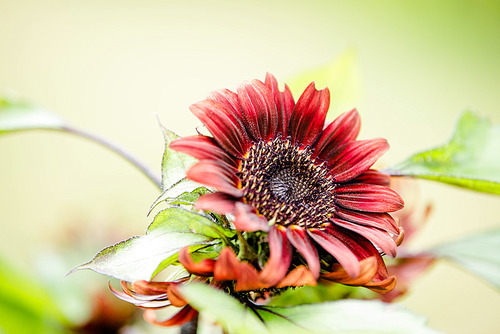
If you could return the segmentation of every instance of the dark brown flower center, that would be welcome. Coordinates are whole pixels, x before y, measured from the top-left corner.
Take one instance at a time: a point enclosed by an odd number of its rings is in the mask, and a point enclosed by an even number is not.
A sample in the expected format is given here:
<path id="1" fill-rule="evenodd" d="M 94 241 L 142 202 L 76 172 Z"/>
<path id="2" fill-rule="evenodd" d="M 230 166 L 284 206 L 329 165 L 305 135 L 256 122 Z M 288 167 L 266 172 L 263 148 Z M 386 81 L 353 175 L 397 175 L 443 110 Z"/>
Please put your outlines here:
<path id="1" fill-rule="evenodd" d="M 245 201 L 255 207 L 259 214 L 263 215 L 269 220 L 276 219 L 276 223 L 284 226 L 293 225 L 316 227 L 329 221 L 329 218 L 335 213 L 334 191 L 336 184 L 326 164 L 313 157 L 313 151 L 309 148 L 300 148 L 294 145 L 287 139 L 277 138 L 268 142 L 262 141 L 256 143 L 249 149 L 246 159 L 242 160 L 240 171 L 240 176 Z"/>

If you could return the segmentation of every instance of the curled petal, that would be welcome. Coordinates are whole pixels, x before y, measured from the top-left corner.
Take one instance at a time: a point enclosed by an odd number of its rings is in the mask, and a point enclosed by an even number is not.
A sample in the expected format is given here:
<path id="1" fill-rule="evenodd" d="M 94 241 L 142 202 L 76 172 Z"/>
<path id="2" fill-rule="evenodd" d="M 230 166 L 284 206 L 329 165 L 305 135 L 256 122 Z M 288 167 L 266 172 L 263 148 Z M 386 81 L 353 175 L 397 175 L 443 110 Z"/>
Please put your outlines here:
<path id="1" fill-rule="evenodd" d="M 214 266 L 214 278 L 218 281 L 235 280 L 238 278 L 239 268 L 240 263 L 234 253 L 229 247 L 225 247 L 220 253 L 218 258 Z"/>
<path id="2" fill-rule="evenodd" d="M 326 231 L 312 228 L 308 229 L 310 237 L 335 258 L 346 271 L 350 277 L 354 278 L 359 276 L 360 270 L 359 262 L 352 250 L 338 237 L 343 238 L 340 234 L 332 230 Z"/>
<path id="3" fill-rule="evenodd" d="M 379 138 L 377 139 L 348 142 L 336 150 L 330 152 L 323 157 L 324 160 L 328 161 L 331 167 L 331 172 L 337 182 L 342 183 L 350 180 L 358 176 L 367 170 L 389 149 L 389 145 L 385 139 Z"/>
<path id="4" fill-rule="evenodd" d="M 287 229 L 287 237 L 289 241 L 293 246 L 304 258 L 307 262 L 310 272 L 316 280 L 318 278 L 320 270 L 320 266 L 318 254 L 316 249 L 309 238 L 305 229 L 301 227 L 297 226 L 292 226 Z"/>
<path id="5" fill-rule="evenodd" d="M 173 326 L 179 326 L 192 320 L 198 315 L 198 312 L 190 306 L 186 305 L 178 312 L 173 316 L 163 321 L 157 321 L 155 313 L 151 310 L 145 311 L 144 316 L 145 320 L 153 324 L 166 327 Z"/>
<path id="6" fill-rule="evenodd" d="M 372 184 L 384 186 L 389 186 L 391 179 L 389 175 L 372 169 L 368 169 L 368 170 L 364 172 L 360 175 L 354 179 L 349 182 L 352 183 L 359 183 Z"/>
<path id="7" fill-rule="evenodd" d="M 224 214 L 233 213 L 235 210 L 235 203 L 239 200 L 224 193 L 217 192 L 203 195 L 197 200 L 195 204 L 195 208 L 200 210 L 211 211 L 218 214 Z"/>
<path id="8" fill-rule="evenodd" d="M 179 253 L 178 257 L 179 261 L 186 269 L 189 273 L 194 274 L 200 276 L 212 276 L 213 274 L 215 261 L 212 259 L 204 259 L 197 263 L 193 261 L 189 251 L 189 247 L 184 247 Z"/>
<path id="9" fill-rule="evenodd" d="M 314 277 L 310 270 L 305 267 L 301 265 L 292 270 L 276 287 L 279 288 L 293 286 L 297 287 L 306 285 L 315 286 L 317 285 L 317 277 Z"/>
<path id="10" fill-rule="evenodd" d="M 391 276 L 381 280 L 373 281 L 366 284 L 364 286 L 369 289 L 378 293 L 384 294 L 389 292 L 393 290 L 395 287 L 397 282 L 395 276 Z"/>
<path id="11" fill-rule="evenodd" d="M 196 117 L 198 117 L 211 133 L 219 145 L 236 158 L 242 158 L 251 143 L 250 139 L 244 127 L 243 122 L 239 115 L 235 115 L 231 111 L 226 109 L 223 105 L 213 100 L 206 100 L 194 104 L 190 106 L 190 109 Z"/>
<path id="12" fill-rule="evenodd" d="M 272 93 L 265 84 L 258 80 L 253 80 L 240 85 L 237 90 L 239 102 L 245 119 L 245 124 L 249 133 L 253 139 L 258 140 L 262 139 L 267 140 L 272 137 L 276 136 L 278 124 L 278 114 Z"/>
<path id="13" fill-rule="evenodd" d="M 169 146 L 173 150 L 187 154 L 188 154 L 199 160 L 211 160 L 222 161 L 228 165 L 236 167 L 237 163 L 235 159 L 231 157 L 217 144 L 213 138 L 201 135 L 195 135 L 197 136 L 192 136 L 180 138 L 172 142 Z"/>
<path id="14" fill-rule="evenodd" d="M 360 261 L 360 273 L 357 277 L 353 278 L 349 276 L 345 270 L 338 264 L 334 264 L 330 272 L 321 274 L 321 281 L 326 281 L 335 282 L 348 285 L 357 286 L 361 286 L 366 284 L 372 280 L 375 275 L 377 271 L 378 267 L 377 261 L 375 257 L 371 257 Z"/>
<path id="15" fill-rule="evenodd" d="M 292 258 L 292 249 L 290 244 L 288 241 L 286 228 L 277 225 L 273 225 L 268 234 L 270 253 L 269 259 L 259 275 L 262 282 L 269 284 L 269 286 L 273 286 L 279 283 L 285 276 L 290 266 Z"/>
<path id="16" fill-rule="evenodd" d="M 299 143 L 304 146 L 312 144 L 320 134 L 323 128 L 330 101 L 330 94 L 328 88 L 317 91 L 313 82 L 306 89 L 300 97 L 292 112 L 290 119 L 289 132 L 288 132 L 294 144 Z"/>
<path id="17" fill-rule="evenodd" d="M 239 291 L 256 290 L 268 287 L 268 285 L 263 284 L 260 279 L 259 275 L 257 271 L 253 266 L 248 263 L 244 262 L 240 262 L 238 270 L 238 276 L 235 287 L 235 291 Z"/>
<path id="18" fill-rule="evenodd" d="M 155 295 L 146 296 L 144 295 L 134 295 L 132 291 L 128 290 L 128 287 L 123 288 L 124 284 L 122 282 L 122 288 L 126 293 L 118 291 L 112 287 L 110 283 L 108 282 L 109 289 L 116 297 L 122 300 L 130 303 L 139 307 L 146 308 L 160 308 L 171 305 L 166 293 Z M 126 281 L 124 285 L 127 285 Z"/>
<path id="19" fill-rule="evenodd" d="M 257 214 L 255 208 L 247 204 L 238 201 L 235 205 L 235 218 L 233 223 L 236 229 L 240 231 L 252 232 L 261 230 L 264 231 L 268 231 L 269 227 L 268 222 L 266 218 Z"/>
<path id="20" fill-rule="evenodd" d="M 349 112 L 344 113 L 339 116 L 323 130 L 315 145 L 315 154 L 321 157 L 325 155 L 323 152 L 327 153 L 336 149 L 346 142 L 355 140 L 359 133 L 361 124 L 361 119 L 356 109 L 354 109 Z"/>
<path id="21" fill-rule="evenodd" d="M 240 197 L 243 195 L 243 191 L 238 188 L 239 179 L 234 173 L 217 162 L 205 160 L 206 161 L 201 161 L 194 165 L 187 171 L 186 176 L 193 181 L 201 183 L 211 187 L 213 187 L 222 192 L 235 197 Z"/>
<path id="22" fill-rule="evenodd" d="M 404 202 L 398 194 L 390 188 L 382 186 L 367 184 L 349 184 L 335 189 L 336 203 L 345 208 L 353 210 L 369 212 L 391 212 L 399 210 L 404 207 Z"/>
<path id="23" fill-rule="evenodd" d="M 395 242 L 391 236 L 386 232 L 373 227 L 369 227 L 349 222 L 344 220 L 338 219 L 331 219 L 337 225 L 343 227 L 361 235 L 367 239 L 380 248 L 382 252 L 392 257 L 396 257 L 396 250 L 397 246 Z"/>
<path id="24" fill-rule="evenodd" d="M 283 138 L 288 137 L 288 126 L 291 114 L 295 104 L 293 97 L 289 88 L 286 84 L 283 92 L 279 92 L 278 84 L 276 78 L 272 74 L 268 73 L 266 75 L 265 82 L 266 86 L 271 90 L 278 113 L 278 127 L 277 131 L 281 133 Z"/>
<path id="25" fill-rule="evenodd" d="M 396 222 L 392 216 L 387 213 L 371 213 L 355 211 L 350 210 L 338 207 L 336 211 L 336 215 L 341 218 L 355 223 L 378 228 L 392 233 L 398 236 L 399 232 L 399 228 Z"/>

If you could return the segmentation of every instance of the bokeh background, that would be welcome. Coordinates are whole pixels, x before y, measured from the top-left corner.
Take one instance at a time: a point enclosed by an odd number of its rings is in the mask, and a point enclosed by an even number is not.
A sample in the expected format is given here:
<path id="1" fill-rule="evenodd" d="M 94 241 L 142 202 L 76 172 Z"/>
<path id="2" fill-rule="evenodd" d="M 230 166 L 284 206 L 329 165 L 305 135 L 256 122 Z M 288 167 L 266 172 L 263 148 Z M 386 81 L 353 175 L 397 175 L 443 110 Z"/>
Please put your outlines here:
<path id="1" fill-rule="evenodd" d="M 399 162 L 414 152 L 440 144 L 450 138 L 458 113 L 469 108 L 500 123 L 500 3 L 496 1 L 460 0 L 356 1 L 156 1 L 0 0 L 0 91 L 19 95 L 60 115 L 72 124 L 102 135 L 130 150 L 159 173 L 163 142 L 155 113 L 168 128 L 182 135 L 193 134 L 199 123 L 189 112 L 188 105 L 204 98 L 209 91 L 226 87 L 234 89 L 239 81 L 257 78 L 263 79 L 268 70 L 282 82 L 302 72 L 347 55 L 349 62 L 345 78 L 350 94 L 342 92 L 342 87 L 332 87 L 332 114 L 358 107 L 363 120 L 361 138 L 386 137 L 393 148 L 381 160 L 387 165 Z M 84 262 L 106 245 L 143 232 L 151 218 L 146 217 L 150 205 L 158 195 L 157 189 L 130 165 L 106 150 L 80 138 L 55 132 L 31 132 L 0 136 L 0 257 L 36 279 L 42 277 L 56 285 L 81 289 L 99 274 L 80 272 L 64 278 L 64 273 Z M 471 275 L 443 262 L 437 265 L 417 282 L 401 303 L 411 310 L 427 317 L 431 326 L 449 333 L 495 333 L 500 327 L 500 293 Z M 500 198 L 427 182 L 419 182 L 421 201 L 432 201 L 434 209 L 430 220 L 412 245 L 420 249 L 500 225 L 498 213 Z M 66 304 L 83 318 L 85 313 L 73 299 Z"/>

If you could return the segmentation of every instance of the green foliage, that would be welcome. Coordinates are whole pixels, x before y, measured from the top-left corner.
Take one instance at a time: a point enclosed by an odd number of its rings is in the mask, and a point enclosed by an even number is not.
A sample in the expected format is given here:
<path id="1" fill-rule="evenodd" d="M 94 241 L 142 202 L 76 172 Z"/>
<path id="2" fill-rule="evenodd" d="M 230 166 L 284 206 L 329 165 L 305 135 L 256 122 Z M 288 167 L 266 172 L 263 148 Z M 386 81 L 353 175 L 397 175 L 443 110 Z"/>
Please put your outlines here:
<path id="1" fill-rule="evenodd" d="M 65 333 L 64 326 L 66 323 L 56 303 L 39 282 L 39 281 L 14 269 L 2 259 L 0 259 L 0 333 L 12 334 L 23 333 Z"/>
<path id="2" fill-rule="evenodd" d="M 288 334 L 293 333 L 403 333 L 437 333 L 433 330 L 425 326 L 425 318 L 414 314 L 395 304 L 386 304 L 379 301 L 344 300 L 340 301 L 301 305 L 286 307 L 276 307 L 254 306 L 252 310 L 249 306 L 245 307 L 232 297 L 221 291 L 200 283 L 193 283 L 182 287 L 182 293 L 189 301 L 191 305 L 201 312 L 202 317 L 216 322 L 225 328 L 228 333 L 235 334 L 258 333 Z"/>
<path id="3" fill-rule="evenodd" d="M 124 281 L 149 280 L 161 270 L 175 261 L 177 254 L 182 248 L 192 246 L 192 250 L 219 242 L 220 234 L 229 234 L 210 219 L 199 214 L 175 207 L 162 210 L 154 219 L 143 236 L 136 236 L 108 247 L 99 252 L 91 261 L 74 269 L 89 269 Z"/>
<path id="4" fill-rule="evenodd" d="M 300 95 L 309 84 L 314 81 L 318 89 L 328 87 L 332 97 L 329 112 L 327 118 L 332 119 L 341 113 L 353 109 L 359 102 L 361 95 L 361 82 L 357 57 L 357 52 L 353 49 L 347 49 L 327 64 L 309 70 L 299 74 L 286 81 L 291 90 L 296 101 Z"/>
<path id="5" fill-rule="evenodd" d="M 434 256 L 448 259 L 466 270 L 479 276 L 491 284 L 498 289 L 500 289 L 500 229 L 497 229 L 483 233 L 465 237 L 465 238 L 438 246 L 430 251 Z"/>
<path id="6" fill-rule="evenodd" d="M 428 179 L 487 193 L 500 194 L 500 126 L 492 124 L 488 120 L 468 111 L 463 114 L 459 120 L 454 134 L 448 143 L 440 147 L 416 154 L 399 164 L 385 171 L 395 176 L 407 176 Z"/>
<path id="7" fill-rule="evenodd" d="M 27 103 L 27 102 L 0 96 L 0 134 L 15 131 L 37 129 L 60 129 L 64 128 L 65 124 L 63 120 L 51 113 L 45 110 Z"/>

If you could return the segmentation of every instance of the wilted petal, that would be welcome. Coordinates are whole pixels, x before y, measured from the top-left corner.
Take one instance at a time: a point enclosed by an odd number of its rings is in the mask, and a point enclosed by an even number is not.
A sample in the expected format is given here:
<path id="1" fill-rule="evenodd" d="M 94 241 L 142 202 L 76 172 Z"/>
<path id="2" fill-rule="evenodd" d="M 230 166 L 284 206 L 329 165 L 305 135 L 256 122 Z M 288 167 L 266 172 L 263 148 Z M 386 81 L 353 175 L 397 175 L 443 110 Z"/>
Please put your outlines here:
<path id="1" fill-rule="evenodd" d="M 261 230 L 264 231 L 268 231 L 269 227 L 268 222 L 266 218 L 257 214 L 255 208 L 247 204 L 237 202 L 235 205 L 235 218 L 233 223 L 236 229 L 240 231 L 252 232 Z"/>
<path id="2" fill-rule="evenodd" d="M 297 226 L 292 226 L 287 228 L 287 236 L 289 241 L 305 259 L 308 265 L 310 271 L 315 279 L 317 279 L 319 275 L 320 270 L 320 266 L 318 254 L 316 249 L 309 238 L 305 229 L 301 227 Z"/>
<path id="3" fill-rule="evenodd" d="M 369 212 L 390 212 L 399 210 L 404 207 L 404 203 L 400 196 L 393 190 L 387 187 L 377 185 L 365 184 L 349 184 L 335 189 L 336 203 L 345 208 L 353 210 Z"/>
<path id="4" fill-rule="evenodd" d="M 238 278 L 239 268 L 240 263 L 234 253 L 229 247 L 224 247 L 220 253 L 218 258 L 215 263 L 214 268 L 214 278 L 218 281 L 235 280 Z"/>
<path id="5" fill-rule="evenodd" d="M 301 265 L 292 270 L 276 287 L 279 288 L 293 286 L 297 287 L 306 285 L 315 286 L 317 285 L 317 277 L 314 277 L 310 270 L 305 267 Z"/>
<path id="6" fill-rule="evenodd" d="M 343 145 L 337 150 L 329 152 L 323 159 L 329 162 L 331 168 L 331 172 L 337 182 L 342 183 L 350 180 L 358 176 L 367 170 L 389 149 L 389 145 L 385 139 L 379 138 L 378 139 L 355 141 L 350 141 Z"/>
<path id="7" fill-rule="evenodd" d="M 315 154 L 318 156 L 323 157 L 329 152 L 336 149 L 346 142 L 355 140 L 360 131 L 361 121 L 360 117 L 356 109 L 354 109 L 349 112 L 344 113 L 339 116 L 323 130 L 315 145 Z"/>
<path id="8" fill-rule="evenodd" d="M 367 288 L 378 293 L 384 294 L 389 292 L 393 290 L 395 287 L 397 282 L 395 276 L 391 276 L 389 277 L 384 279 L 371 282 L 368 283 L 364 285 Z"/>
<path id="9" fill-rule="evenodd" d="M 188 305 L 186 305 L 178 312 L 173 316 L 163 321 L 157 321 L 155 313 L 153 311 L 149 310 L 144 313 L 145 320 L 153 324 L 166 327 L 173 326 L 179 326 L 192 320 L 198 315 L 197 311 Z"/>
<path id="10" fill-rule="evenodd" d="M 375 257 L 371 257 L 360 261 L 360 273 L 357 277 L 353 278 L 349 276 L 345 270 L 340 265 L 336 264 L 332 265 L 331 272 L 321 274 L 321 281 L 337 282 L 338 283 L 355 286 L 362 286 L 366 284 L 372 280 L 376 273 L 378 268 L 377 261 Z"/>
<path id="11" fill-rule="evenodd" d="M 285 276 L 290 266 L 292 258 L 292 249 L 287 239 L 287 229 L 281 226 L 273 225 L 268 234 L 270 253 L 269 259 L 260 273 L 260 277 L 261 281 L 270 285 L 271 287 L 279 283 Z"/>
<path id="12" fill-rule="evenodd" d="M 235 197 L 240 197 L 243 195 L 243 191 L 238 188 L 239 179 L 234 173 L 220 164 L 213 161 L 205 160 L 206 161 L 201 161 L 194 165 L 187 171 L 186 176 L 193 181 L 213 187 L 222 192 Z"/>
<path id="13" fill-rule="evenodd" d="M 240 85 L 237 90 L 239 102 L 245 119 L 245 124 L 249 133 L 254 140 L 267 140 L 272 137 L 276 136 L 278 125 L 278 114 L 272 93 L 265 84 L 258 80 L 253 80 L 250 82 L 246 82 Z"/>
<path id="14" fill-rule="evenodd" d="M 238 270 L 238 276 L 235 287 L 235 291 L 240 291 L 257 290 L 268 287 L 270 286 L 266 285 L 261 282 L 259 275 L 257 271 L 253 266 L 248 263 L 240 262 Z"/>
<path id="15" fill-rule="evenodd" d="M 330 94 L 328 88 L 321 90 L 316 90 L 314 83 L 311 83 L 302 94 L 294 108 L 291 115 L 289 129 L 289 134 L 294 144 L 300 144 L 304 146 L 313 144 L 313 143 L 322 131 L 326 115 L 328 111 L 330 100 Z"/>
<path id="16" fill-rule="evenodd" d="M 193 261 L 189 251 L 189 247 L 185 247 L 179 252 L 178 257 L 179 261 L 186 269 L 189 273 L 194 274 L 200 276 L 212 276 L 213 274 L 215 261 L 212 259 L 204 259 L 197 263 Z"/>

